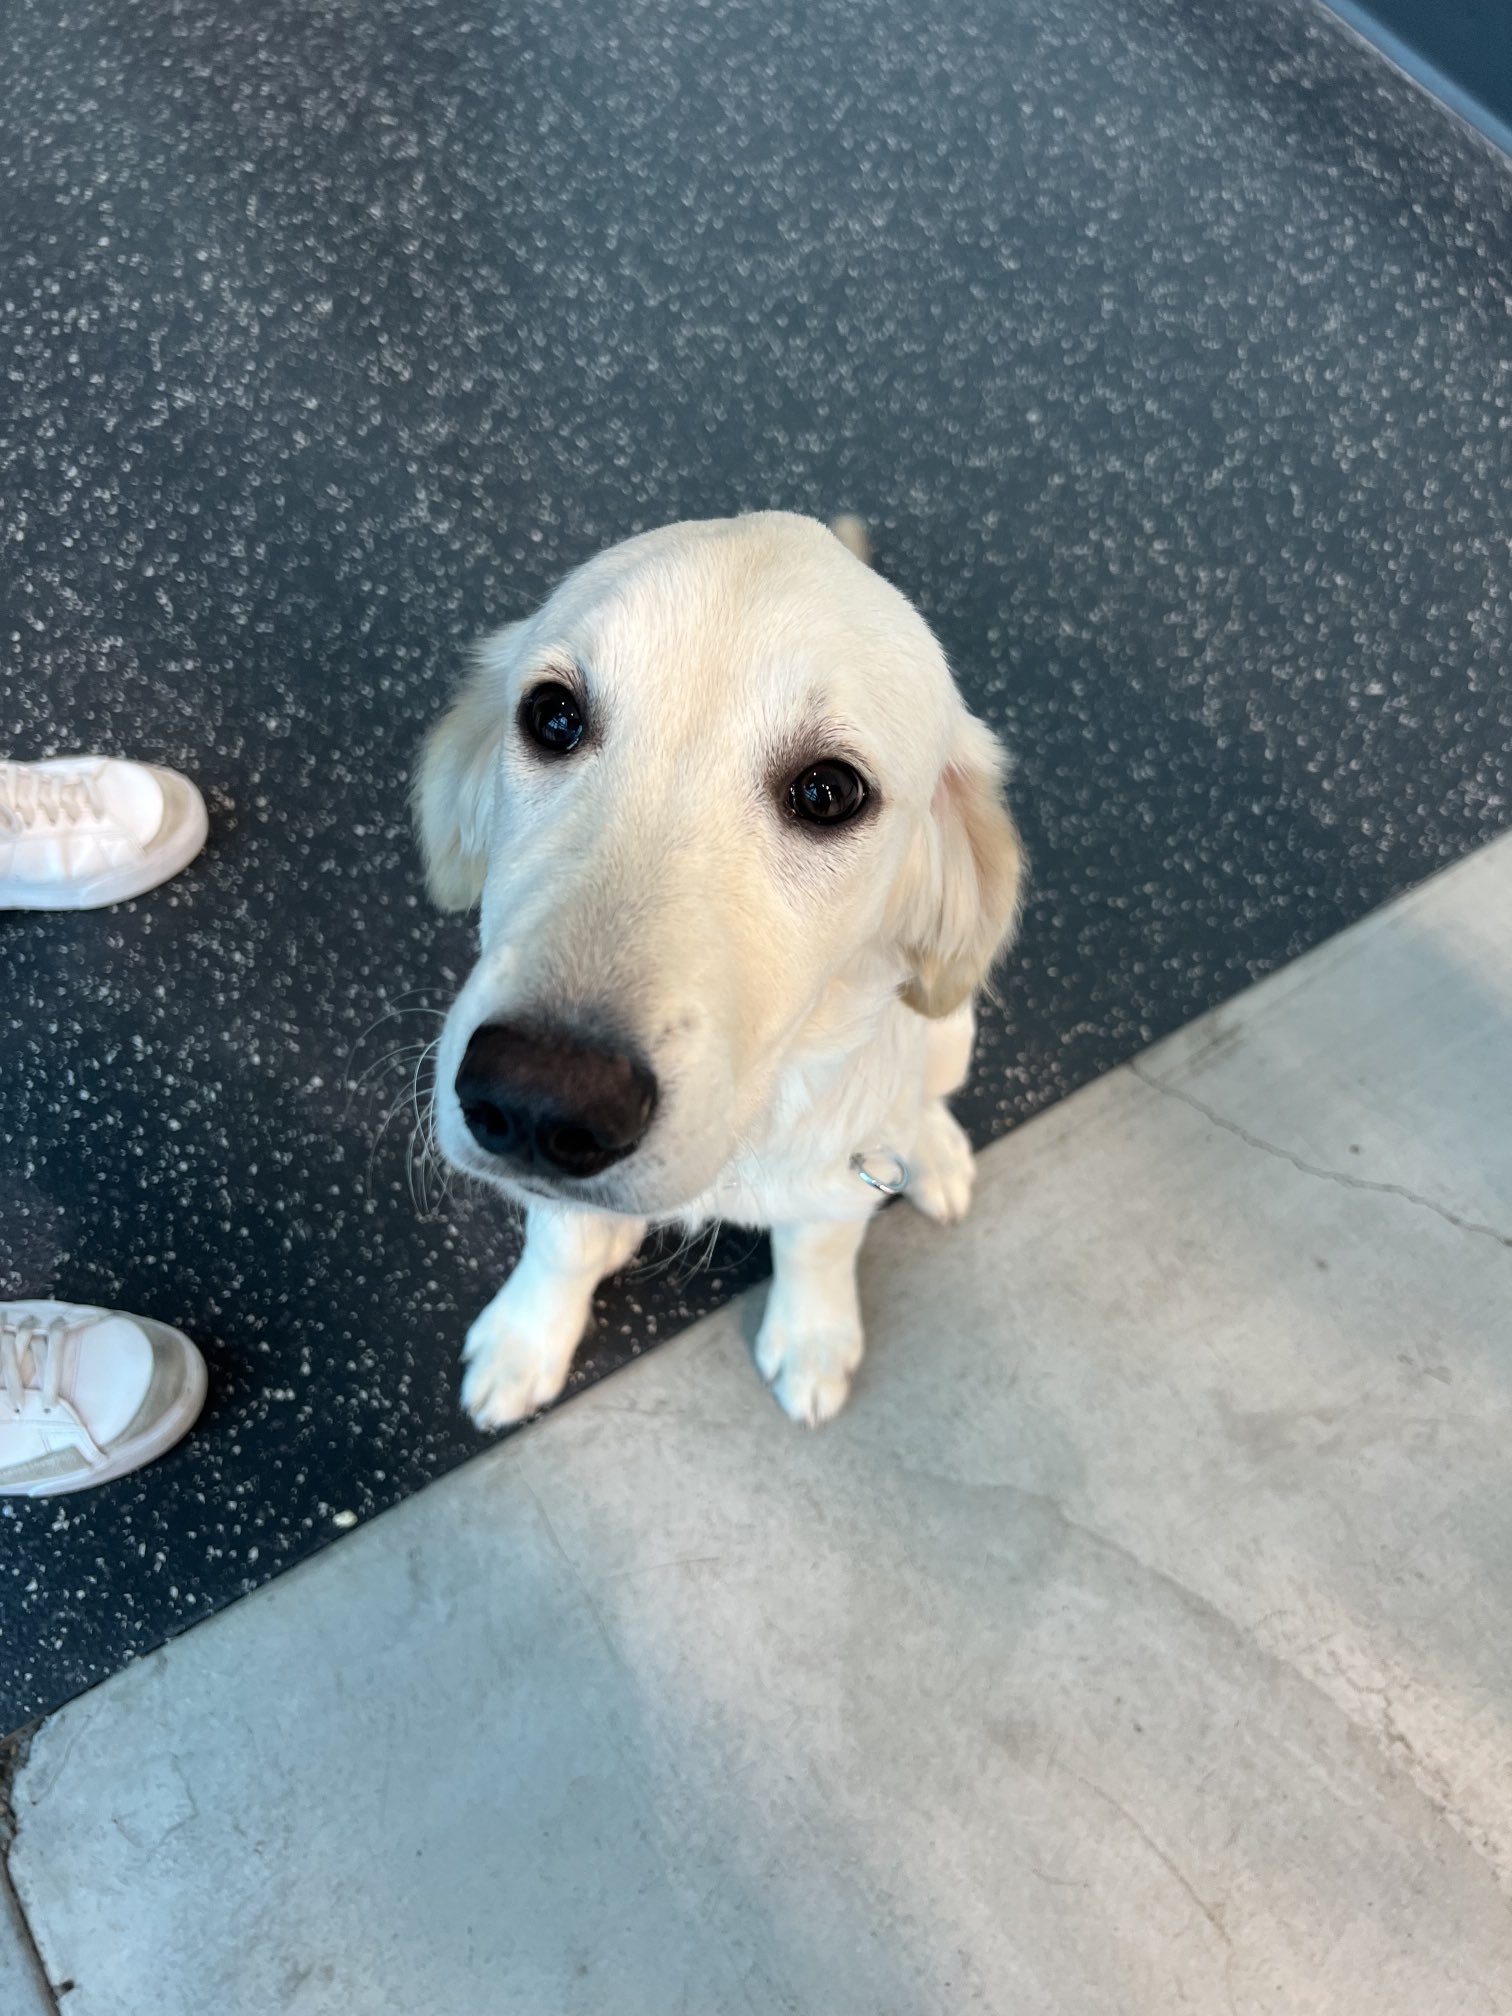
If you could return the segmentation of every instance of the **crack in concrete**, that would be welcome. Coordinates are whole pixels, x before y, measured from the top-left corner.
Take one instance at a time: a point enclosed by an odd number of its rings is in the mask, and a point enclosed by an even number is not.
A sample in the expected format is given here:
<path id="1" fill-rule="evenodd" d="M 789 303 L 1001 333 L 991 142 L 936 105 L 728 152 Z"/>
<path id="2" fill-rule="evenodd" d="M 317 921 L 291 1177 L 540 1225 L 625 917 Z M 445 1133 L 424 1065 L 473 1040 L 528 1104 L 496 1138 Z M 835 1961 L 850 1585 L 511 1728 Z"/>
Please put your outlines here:
<path id="1" fill-rule="evenodd" d="M 24 1762 L 30 1746 L 30 1730 L 24 1730 L 0 1743 L 0 1863 L 8 1869 L 9 1853 L 16 1837 L 17 1827 L 14 1805 L 14 1786 L 16 1774 Z"/>
<path id="2" fill-rule="evenodd" d="M 1132 1810 L 1098 1783 L 1056 1758 L 1053 1767 L 1081 1785 L 1119 1815 L 1173 1878 L 1181 1890 L 1226 1947 L 1232 1948 L 1232 1940 L 1222 1920 L 1222 1905 L 1209 1904 L 1171 1854 L 1155 1837 Z"/>
<path id="3" fill-rule="evenodd" d="M 1462 1217 L 1440 1203 L 1405 1186 L 1363 1178 L 1315 1164 L 1278 1145 L 1259 1137 L 1221 1114 L 1194 1095 L 1170 1083 L 1155 1078 L 1136 1061 L 1127 1068 L 1143 1084 L 1159 1096 L 1171 1098 L 1193 1110 L 1221 1130 L 1232 1135 L 1254 1150 L 1285 1162 L 1303 1174 L 1361 1192 L 1392 1196 L 1428 1211 L 1460 1231 L 1490 1239 L 1505 1248 L 1512 1248 L 1512 1236 L 1490 1225 Z"/>
<path id="4" fill-rule="evenodd" d="M 1440 1773 L 1428 1770 L 1415 1748 L 1398 1731 L 1352 1713 L 1321 1676 L 1300 1663 L 1301 1654 L 1291 1655 L 1265 1645 L 1257 1635 L 1260 1625 L 1279 1612 L 1272 1610 L 1253 1622 L 1231 1615 L 1220 1603 L 1112 1535 L 1078 1519 L 1053 1494 L 1001 1479 L 972 1480 L 903 1463 L 897 1474 L 967 1494 L 1002 1494 L 1042 1510 L 1066 1532 L 1133 1569 L 1170 1592 L 1190 1614 L 1242 1645 L 1314 1697 L 1349 1727 L 1376 1740 L 1380 1760 L 1394 1778 L 1411 1788 L 1424 1805 L 1487 1870 L 1508 1913 L 1512 1914 L 1508 1872 L 1481 1830 L 1442 1786 Z M 1350 1679 L 1334 1668 L 1347 1687 Z M 1332 1632 L 1311 1643 L 1323 1644 Z"/>
<path id="5" fill-rule="evenodd" d="M 24 1949 L 23 1960 L 29 1963 L 35 1980 L 39 2005 L 55 2016 L 60 2016 L 59 2006 L 32 1931 L 11 1877 L 10 1856 L 19 1831 L 13 1795 L 17 1775 L 27 1759 L 35 1723 L 0 1743 L 0 1886 L 5 1894 L 4 1903 Z"/>

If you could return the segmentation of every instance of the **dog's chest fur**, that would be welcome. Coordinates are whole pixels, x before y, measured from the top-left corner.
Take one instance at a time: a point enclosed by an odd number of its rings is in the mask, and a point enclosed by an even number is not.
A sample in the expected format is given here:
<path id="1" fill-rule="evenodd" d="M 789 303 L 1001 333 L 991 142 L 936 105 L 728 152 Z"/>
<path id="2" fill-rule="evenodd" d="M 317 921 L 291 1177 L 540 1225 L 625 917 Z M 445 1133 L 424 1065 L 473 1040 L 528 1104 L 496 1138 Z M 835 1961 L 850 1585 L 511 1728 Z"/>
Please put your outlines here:
<path id="1" fill-rule="evenodd" d="M 806 1220 L 852 1221 L 866 1218 L 881 1202 L 881 1194 L 858 1175 L 852 1157 L 910 1159 L 926 1104 L 955 1090 L 965 1078 L 975 1031 L 970 1005 L 939 1021 L 929 1021 L 891 998 L 878 1010 L 869 1040 L 838 1055 L 827 1049 L 798 1058 L 785 1068 L 759 1127 L 704 1194 L 676 1215 L 675 1222 L 690 1232 L 717 1220 L 758 1229 Z"/>

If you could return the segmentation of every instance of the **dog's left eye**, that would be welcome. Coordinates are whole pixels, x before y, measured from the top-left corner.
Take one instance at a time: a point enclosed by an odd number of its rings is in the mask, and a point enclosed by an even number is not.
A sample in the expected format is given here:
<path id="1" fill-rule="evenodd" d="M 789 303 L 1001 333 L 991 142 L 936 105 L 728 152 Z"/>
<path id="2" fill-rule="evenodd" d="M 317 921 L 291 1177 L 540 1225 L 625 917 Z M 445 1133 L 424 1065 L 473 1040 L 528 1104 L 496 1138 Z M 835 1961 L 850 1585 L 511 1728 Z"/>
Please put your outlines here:
<path id="1" fill-rule="evenodd" d="M 584 713 L 577 697 L 569 688 L 558 682 L 548 682 L 534 689 L 523 701 L 520 712 L 521 725 L 525 732 L 542 750 L 555 754 L 569 754 L 579 746 L 586 731 Z"/>
<path id="2" fill-rule="evenodd" d="M 867 788 L 862 778 L 850 765 L 834 760 L 828 760 L 810 766 L 789 784 L 788 803 L 794 815 L 809 824 L 833 826 L 850 820 L 860 811 L 867 798 Z"/>

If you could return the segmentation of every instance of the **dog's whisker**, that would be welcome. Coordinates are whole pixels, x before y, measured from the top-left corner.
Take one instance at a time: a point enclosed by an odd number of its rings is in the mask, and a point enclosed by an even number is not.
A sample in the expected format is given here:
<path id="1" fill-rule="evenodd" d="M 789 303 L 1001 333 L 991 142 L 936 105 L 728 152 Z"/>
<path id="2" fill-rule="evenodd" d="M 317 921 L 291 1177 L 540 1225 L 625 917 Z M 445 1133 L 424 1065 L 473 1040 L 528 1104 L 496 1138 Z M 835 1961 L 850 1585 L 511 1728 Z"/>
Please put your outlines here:
<path id="1" fill-rule="evenodd" d="M 667 1273 L 676 1260 L 690 1248 L 695 1232 L 684 1229 L 669 1250 L 659 1251 L 652 1257 L 634 1262 L 625 1272 L 626 1278 L 638 1281 L 654 1280 Z M 659 1238 L 671 1229 L 667 1227 L 657 1227 L 654 1236 Z"/>
<path id="2" fill-rule="evenodd" d="M 430 1004 L 418 997 L 441 994 L 446 990 L 435 984 L 424 984 L 392 996 L 379 993 L 382 1004 L 377 1020 L 381 1020 L 391 1015 L 406 1012 L 421 1012 L 444 1013 L 444 1010 L 433 1009 Z"/>
<path id="3" fill-rule="evenodd" d="M 375 1073 L 397 1062 L 404 1062 L 407 1066 L 422 1053 L 426 1046 L 417 1041 L 384 1052 L 367 1065 L 356 1077 L 348 1079 L 348 1091 L 353 1094 Z"/>
<path id="4" fill-rule="evenodd" d="M 353 1041 L 351 1048 L 355 1052 L 380 1027 L 389 1021 L 410 1015 L 421 1015 L 444 1020 L 446 1009 L 420 1003 L 406 1005 L 388 1004 L 367 1024 Z"/>
<path id="5" fill-rule="evenodd" d="M 344 1122 L 350 1119 L 353 1103 L 366 1082 L 399 1064 L 407 1070 L 412 1062 L 420 1053 L 422 1046 L 411 1043 L 386 1052 L 365 1068 L 358 1078 L 348 1082 L 346 1102 L 343 1111 Z"/>
<path id="6" fill-rule="evenodd" d="M 705 1272 L 711 1264 L 724 1228 L 723 1221 L 714 1218 L 710 1225 L 707 1239 L 695 1267 L 689 1273 Z"/>
<path id="7" fill-rule="evenodd" d="M 395 1118 L 410 1102 L 411 1090 L 407 1087 L 387 1110 L 374 1138 L 370 1151 L 367 1167 L 366 1184 L 368 1191 L 372 1192 L 378 1152 L 389 1129 Z"/>
<path id="8" fill-rule="evenodd" d="M 454 1172 L 441 1151 L 437 1129 L 437 1115 L 435 1101 L 435 1083 L 432 1079 L 424 1109 L 424 1119 L 422 1139 L 427 1166 L 436 1184 L 436 1209 L 440 1209 L 451 1193 Z"/>
<path id="9" fill-rule="evenodd" d="M 700 1224 L 685 1230 L 670 1252 L 647 1264 L 644 1270 L 635 1269 L 635 1278 L 650 1279 L 665 1274 L 671 1285 L 680 1288 L 707 1266 L 723 1229 L 723 1221 L 715 1218 L 707 1226 Z M 689 1256 L 695 1256 L 684 1269 L 680 1264 L 689 1260 Z"/>
<path id="10" fill-rule="evenodd" d="M 349 1049 L 342 1077 L 349 1077 L 353 1063 L 362 1046 L 376 1030 L 388 1021 L 407 1015 L 423 1015 L 443 1020 L 446 1010 L 421 1004 L 406 1006 L 390 1004 L 371 1021 L 353 1041 Z M 416 993 L 431 991 L 427 989 L 415 989 Z"/>
<path id="11" fill-rule="evenodd" d="M 434 1096 L 422 1099 L 423 1093 L 434 1094 L 434 1062 L 441 1041 L 438 1036 L 423 1047 L 415 1061 L 410 1091 L 410 1104 L 415 1116 L 408 1156 L 411 1197 L 420 1216 L 429 1216 L 433 1208 L 430 1200 L 429 1181 L 433 1164 L 439 1172 L 443 1167 L 434 1132 Z M 446 1194 L 443 1178 L 438 1204 Z M 429 1084 L 425 1083 L 427 1070 L 431 1072 Z"/>

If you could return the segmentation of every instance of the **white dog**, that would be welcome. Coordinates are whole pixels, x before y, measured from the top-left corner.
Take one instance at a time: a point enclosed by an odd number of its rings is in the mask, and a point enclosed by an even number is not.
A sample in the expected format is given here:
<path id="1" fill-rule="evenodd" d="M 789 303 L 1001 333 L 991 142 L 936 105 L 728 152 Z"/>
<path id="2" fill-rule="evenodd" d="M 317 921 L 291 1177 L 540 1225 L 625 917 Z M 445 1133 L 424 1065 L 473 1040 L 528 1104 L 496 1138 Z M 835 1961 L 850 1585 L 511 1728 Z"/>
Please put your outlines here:
<path id="1" fill-rule="evenodd" d="M 861 526 L 771 513 L 670 526 L 614 546 L 569 575 L 537 613 L 490 638 L 457 702 L 427 740 L 415 793 L 431 894 L 446 909 L 481 903 L 480 958 L 449 1013 L 438 1053 L 437 1135 L 446 1159 L 525 1205 L 526 1244 L 516 1269 L 467 1334 L 463 1405 L 483 1428 L 524 1419 L 561 1392 L 600 1279 L 629 1262 L 652 1222 L 693 1228 L 720 1219 L 770 1231 L 775 1276 L 756 1344 L 757 1364 L 789 1416 L 816 1425 L 843 1406 L 863 1345 L 854 1268 L 867 1225 L 883 1194 L 899 1188 L 927 1216 L 949 1223 L 967 1209 L 974 1174 L 969 1143 L 943 1101 L 965 1078 L 973 1034 L 971 998 L 1015 928 L 1022 850 L 1001 794 L 1004 758 L 991 733 L 966 710 L 933 634 L 907 600 L 867 567 Z"/>

